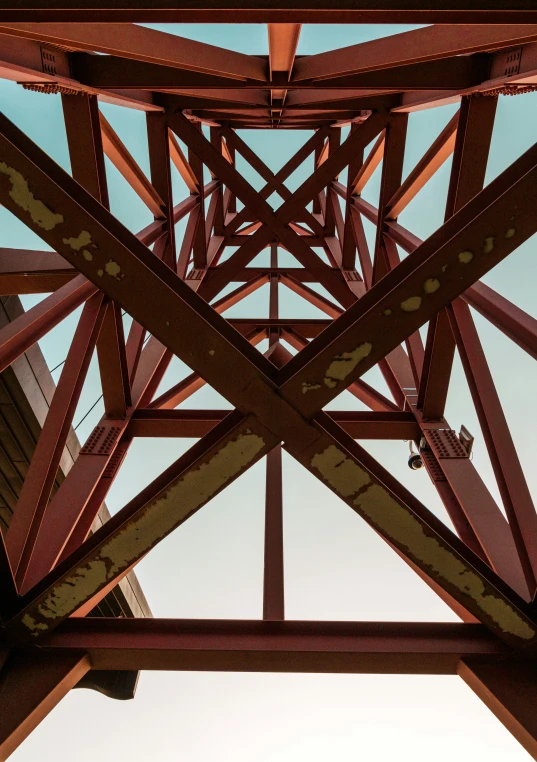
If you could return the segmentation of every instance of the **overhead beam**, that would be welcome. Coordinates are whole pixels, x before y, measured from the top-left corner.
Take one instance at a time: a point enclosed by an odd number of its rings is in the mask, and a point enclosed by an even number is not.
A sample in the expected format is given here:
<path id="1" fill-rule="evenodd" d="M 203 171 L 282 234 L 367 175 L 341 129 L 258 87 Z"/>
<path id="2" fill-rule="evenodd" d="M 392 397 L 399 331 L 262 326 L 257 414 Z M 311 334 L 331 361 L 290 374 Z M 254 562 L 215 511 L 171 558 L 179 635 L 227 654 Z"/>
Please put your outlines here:
<path id="1" fill-rule="evenodd" d="M 215 425 L 222 420 L 229 411 L 219 410 L 212 411 L 184 409 L 172 410 L 152 409 L 150 410 L 138 410 L 133 416 L 125 432 L 125 437 L 202 437 Z M 421 429 L 411 413 L 335 411 L 328 415 L 341 426 L 349 435 L 358 440 L 414 440 L 419 438 Z"/>
<path id="2" fill-rule="evenodd" d="M 456 674 L 460 658 L 483 657 L 500 659 L 509 651 L 481 625 L 382 622 L 315 622 L 287 621 L 283 622 L 161 619 L 123 619 L 85 618 L 68 620 L 48 639 L 47 646 L 52 654 L 75 648 L 88 653 L 95 669 L 153 669 L 206 671 L 368 673 L 429 674 Z"/>
<path id="3" fill-rule="evenodd" d="M 298 59 L 293 76 L 294 81 L 314 79 L 328 79 L 332 77 L 371 71 L 460 55 L 514 46 L 537 40 L 537 25 L 516 25 L 517 15 L 514 11 L 507 26 L 480 25 L 472 26 L 457 25 L 451 26 L 437 25 L 398 34 Z M 491 16 L 496 2 L 488 2 L 488 9 Z M 465 16 L 461 11 L 461 22 Z M 396 11 L 392 3 L 392 11 Z"/>
<path id="4" fill-rule="evenodd" d="M 21 23 L 1 24 L 0 33 L 44 42 L 74 50 L 97 52 L 194 71 L 204 72 L 241 80 L 250 78 L 262 81 L 267 79 L 266 66 L 262 58 L 246 55 L 204 43 L 151 29 L 130 23 L 112 25 L 104 23 L 61 23 L 47 24 Z M 0 11 L 0 20 L 6 20 L 5 6 Z M 63 12 L 63 20 L 69 15 Z"/>
<path id="5" fill-rule="evenodd" d="M 291 22 L 314 23 L 344 23 L 481 24 L 535 24 L 536 13 L 532 0 L 481 0 L 477 2 L 454 0 L 447 2 L 435 0 L 380 0 L 373 5 L 370 0 L 338 0 L 337 6 L 328 8 L 324 2 L 309 3 L 307 9 L 301 0 L 278 0 L 269 7 L 259 0 L 245 9 L 243 3 L 224 2 L 220 0 L 190 0 L 187 5 L 177 6 L 176 0 L 160 0 L 158 7 L 148 4 L 147 0 L 122 0 L 111 7 L 102 0 L 86 0 L 75 8 L 69 0 L 58 0 L 52 9 L 41 0 L 26 0 L 18 4 L 5 2 L 0 18 L 6 22 L 34 21 L 43 22 L 63 21 L 66 17 L 75 22 L 130 22 L 235 23 L 239 12 L 242 23 L 280 23 Z"/>

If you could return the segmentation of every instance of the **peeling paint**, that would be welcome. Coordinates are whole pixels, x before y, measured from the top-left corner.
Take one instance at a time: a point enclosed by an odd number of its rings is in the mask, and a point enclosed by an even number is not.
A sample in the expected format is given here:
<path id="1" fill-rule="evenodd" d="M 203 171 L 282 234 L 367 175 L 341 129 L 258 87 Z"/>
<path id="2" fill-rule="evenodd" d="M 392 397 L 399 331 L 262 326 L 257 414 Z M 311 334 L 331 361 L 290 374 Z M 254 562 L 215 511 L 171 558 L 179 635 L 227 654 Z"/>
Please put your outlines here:
<path id="1" fill-rule="evenodd" d="M 345 352 L 335 357 L 326 371 L 324 380 L 324 384 L 330 388 L 334 388 L 338 381 L 343 381 L 356 367 L 359 363 L 371 353 L 372 345 L 370 342 L 365 342 L 350 352 Z"/>
<path id="2" fill-rule="evenodd" d="M 85 260 L 87 261 L 91 261 L 93 260 L 93 256 L 91 252 L 90 252 L 86 249 L 85 248 L 82 252 L 82 254 Z"/>
<path id="3" fill-rule="evenodd" d="M 355 494 L 370 482 L 370 475 L 334 445 L 329 445 L 323 452 L 315 454 L 311 461 L 311 466 L 319 471 L 325 481 L 343 498 L 348 498 Z"/>
<path id="4" fill-rule="evenodd" d="M 483 250 L 484 253 L 487 254 L 491 253 L 494 247 L 495 236 L 490 236 L 485 238 L 485 240 Z"/>
<path id="5" fill-rule="evenodd" d="M 100 277 L 102 277 L 104 275 L 104 271 L 102 269 L 98 269 L 97 271 L 97 275 Z"/>
<path id="6" fill-rule="evenodd" d="M 505 238 L 508 239 L 513 238 L 516 232 L 515 228 L 510 228 L 506 231 L 505 236 Z"/>
<path id="7" fill-rule="evenodd" d="M 392 310 L 388 308 L 389 309 L 384 310 L 384 315 L 388 316 L 392 314 Z"/>
<path id="8" fill-rule="evenodd" d="M 463 264 L 467 264 L 471 262 L 474 256 L 472 251 L 463 251 L 459 253 L 458 258 L 459 262 Z"/>
<path id="9" fill-rule="evenodd" d="M 473 600 L 477 605 L 503 632 L 524 640 L 529 640 L 537 634 L 536 629 L 505 600 L 492 592 L 487 593 L 483 581 L 475 571 L 445 547 L 434 537 L 427 535 L 422 525 L 414 515 L 392 498 L 384 488 L 377 484 L 372 484 L 369 488 L 357 496 L 353 503 L 381 532 L 400 547 L 407 549 L 412 557 L 431 569 L 432 576 L 445 581 Z"/>
<path id="10" fill-rule="evenodd" d="M 12 167 L 8 166 L 5 162 L 0 162 L 0 173 L 4 174 L 10 179 L 12 187 L 9 194 L 14 203 L 20 207 L 31 216 L 33 222 L 40 227 L 47 231 L 51 230 L 64 221 L 63 215 L 55 213 L 51 210 L 41 201 L 35 198 L 29 187 L 28 182 L 20 172 Z"/>
<path id="11" fill-rule="evenodd" d="M 211 350 L 209 350 L 209 355 L 213 356 L 215 354 L 215 350 L 213 349 Z"/>
<path id="12" fill-rule="evenodd" d="M 423 299 L 419 296 L 412 296 L 401 302 L 400 306 L 403 311 L 408 312 L 413 312 L 417 311 L 420 307 Z"/>
<path id="13" fill-rule="evenodd" d="M 235 439 L 224 444 L 208 461 L 189 471 L 146 506 L 136 519 L 103 544 L 97 557 L 76 569 L 73 574 L 57 584 L 37 607 L 35 613 L 26 613 L 21 622 L 36 638 L 43 629 L 48 629 L 46 621 L 68 616 L 73 610 L 74 604 L 88 600 L 109 581 L 136 562 L 143 554 L 172 531 L 179 523 L 209 500 L 223 487 L 254 461 L 266 445 L 262 437 L 248 430 Z"/>
<path id="14" fill-rule="evenodd" d="M 304 394 L 310 391 L 313 391 L 318 389 L 321 388 L 321 384 L 314 384 L 306 382 L 302 382 L 302 393 Z"/>
<path id="15" fill-rule="evenodd" d="M 432 294 L 436 292 L 440 287 L 440 281 L 436 278 L 429 278 L 424 282 L 423 286 L 423 290 L 428 294 Z"/>
<path id="16" fill-rule="evenodd" d="M 420 522 L 412 513 L 393 498 L 386 489 L 379 484 L 371 481 L 370 475 L 335 445 L 329 445 L 324 451 L 313 456 L 311 465 L 336 492 L 359 510 L 382 534 L 401 548 L 408 551 L 409 555 L 425 567 L 429 567 L 433 578 L 440 579 L 457 588 L 462 594 L 471 598 L 480 610 L 504 632 L 522 640 L 530 640 L 537 634 L 537 630 L 505 600 L 492 590 L 487 592 L 483 581 L 475 571 L 449 549 L 445 547 L 433 536 L 428 535 Z"/>
<path id="17" fill-rule="evenodd" d="M 83 248 L 91 244 L 92 240 L 91 234 L 87 231 L 83 230 L 77 237 L 63 238 L 63 243 L 67 245 L 75 251 L 79 251 Z"/>
<path id="18" fill-rule="evenodd" d="M 448 265 L 446 264 L 444 264 L 441 269 L 442 273 L 445 273 L 448 268 Z"/>
<path id="19" fill-rule="evenodd" d="M 105 270 L 107 274 L 113 277 L 117 277 L 121 271 L 121 268 L 118 263 L 113 260 L 109 260 L 109 261 L 105 266 Z"/>

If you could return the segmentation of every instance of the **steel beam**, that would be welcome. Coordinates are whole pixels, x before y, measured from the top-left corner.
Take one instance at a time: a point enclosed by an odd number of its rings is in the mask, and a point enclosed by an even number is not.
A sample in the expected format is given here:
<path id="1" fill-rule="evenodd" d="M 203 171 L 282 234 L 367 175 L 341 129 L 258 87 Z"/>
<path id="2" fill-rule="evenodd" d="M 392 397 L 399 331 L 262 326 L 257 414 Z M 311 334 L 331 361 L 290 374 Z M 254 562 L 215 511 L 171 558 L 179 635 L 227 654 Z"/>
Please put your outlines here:
<path id="1" fill-rule="evenodd" d="M 469 624 L 374 622 L 337 622 L 188 620 L 83 618 L 69 620 L 48 639 L 47 646 L 51 654 L 61 654 L 67 649 L 79 649 L 88 653 L 96 669 L 152 669 L 218 671 L 338 672 L 421 674 L 455 674 L 461 658 L 482 657 L 499 660 L 510 652 L 482 626 Z"/>

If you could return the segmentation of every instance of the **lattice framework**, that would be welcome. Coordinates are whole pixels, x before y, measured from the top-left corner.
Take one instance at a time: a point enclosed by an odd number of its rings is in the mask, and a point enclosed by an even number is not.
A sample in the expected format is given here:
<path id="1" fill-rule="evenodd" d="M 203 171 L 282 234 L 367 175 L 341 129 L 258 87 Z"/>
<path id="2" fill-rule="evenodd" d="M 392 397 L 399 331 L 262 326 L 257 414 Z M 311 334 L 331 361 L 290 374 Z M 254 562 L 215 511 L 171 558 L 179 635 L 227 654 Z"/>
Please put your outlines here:
<path id="1" fill-rule="evenodd" d="M 535 695 L 537 516 L 470 310 L 475 308 L 530 355 L 537 357 L 537 321 L 479 280 L 537 231 L 537 146 L 532 147 L 483 189 L 498 96 L 533 90 L 537 72 L 537 14 L 529 3 L 468 9 L 405 7 L 405 21 L 474 22 L 477 26 L 435 26 L 318 55 L 295 57 L 302 21 L 319 20 L 319 9 L 278 8 L 245 11 L 244 20 L 268 22 L 269 57 L 248 56 L 125 23 L 111 26 L 103 21 L 181 20 L 182 10 L 39 9 L 33 4 L 0 8 L 0 73 L 32 90 L 61 94 L 72 168 L 70 177 L 5 117 L 0 117 L 0 202 L 51 247 L 53 252 L 0 249 L 1 294 L 53 293 L 0 331 L 0 367 L 2 371 L 82 304 L 83 309 L 50 409 L 2 545 L 0 756 L 5 759 L 59 700 L 88 673 L 164 669 L 379 672 L 460 674 L 537 759 Z M 371 525 L 463 621 L 459 624 L 304 623 L 284 620 L 281 446 Z M 263 622 L 85 618 L 148 551 L 265 455 L 267 470 Z M 135 436 L 197 437 L 200 441 L 95 533 L 89 531 Z M 507 520 L 471 462 L 467 440 L 459 438 L 443 417 L 455 349 L 459 351 L 501 495 Z M 456 529 L 454 534 L 357 443 L 357 439 L 412 439 Z M 52 489 L 93 352 L 98 354 L 105 412 L 60 488 Z M 444 225 L 423 242 L 396 221 L 404 208 L 453 154 Z M 408 113 L 460 99 L 460 109 L 403 181 L 403 167 Z M 146 111 L 150 174 L 148 178 L 99 110 L 99 99 Z M 135 236 L 110 214 L 104 156 L 112 161 L 155 217 L 153 222 Z M 275 175 L 240 137 L 244 128 L 309 130 L 312 136 Z M 269 282 L 270 310 L 266 319 L 227 320 L 222 313 Z M 327 320 L 280 319 L 277 290 L 285 286 L 323 311 Z M 234 412 L 183 409 L 181 404 L 206 382 L 234 405 Z M 325 20 L 387 20 L 394 7 L 365 9 L 354 3 Z M 174 354 L 193 370 L 164 394 L 156 392 Z M 323 408 L 347 388 L 371 411 L 328 413 Z M 314 173 L 293 193 L 284 185 L 297 166 L 313 155 Z M 258 193 L 235 168 L 238 153 L 262 176 L 267 185 Z M 204 4 L 187 20 L 227 20 L 238 11 Z M 378 209 L 360 195 L 381 161 L 382 175 Z M 394 401 L 360 379 L 375 364 L 381 369 Z M 171 164 L 178 169 L 191 195 L 175 205 L 171 188 Z M 278 247 L 291 252 L 301 267 L 279 266 Z M 375 248 L 367 246 L 364 218 L 377 225 Z M 267 247 L 271 267 L 248 266 Z M 275 190 L 283 201 L 275 212 L 267 200 Z M 187 218 L 184 237 L 176 241 L 175 224 Z M 134 319 L 125 337 L 121 309 Z M 255 346 L 268 337 L 270 349 L 262 355 Z M 330 297 L 323 297 L 307 283 L 322 285 Z M 226 247 L 237 247 L 231 257 L 222 259 Z M 425 344 L 418 330 L 429 323 Z M 397 246 L 409 254 L 401 262 Z"/>

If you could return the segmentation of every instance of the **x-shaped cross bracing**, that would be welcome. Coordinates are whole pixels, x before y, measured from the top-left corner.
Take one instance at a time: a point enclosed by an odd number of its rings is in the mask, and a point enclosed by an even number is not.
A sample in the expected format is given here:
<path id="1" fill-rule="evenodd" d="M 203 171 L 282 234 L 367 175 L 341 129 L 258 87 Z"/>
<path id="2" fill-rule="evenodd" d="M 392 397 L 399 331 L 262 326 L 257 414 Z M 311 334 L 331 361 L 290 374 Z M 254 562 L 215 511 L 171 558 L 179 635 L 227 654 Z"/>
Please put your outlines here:
<path id="1" fill-rule="evenodd" d="M 0 119 L 0 201 L 189 366 L 238 408 L 31 590 L 7 627 L 8 637 L 31 641 L 45 635 L 72 613 L 89 611 L 152 547 L 282 440 L 288 452 L 360 514 L 372 527 L 451 598 L 515 648 L 535 648 L 537 628 L 526 612 L 524 603 L 452 533 L 323 413 L 321 408 L 536 231 L 537 221 L 532 213 L 537 190 L 537 146 L 526 153 L 299 354 L 279 371 L 101 206 L 4 118 Z M 277 217 L 258 202 L 255 210 L 271 236 L 285 230 L 285 211 Z M 203 158 L 215 173 L 221 169 L 208 143 Z M 190 143 L 186 120 L 176 114 L 174 123 Z M 360 129 L 368 136 L 379 128 L 374 116 Z M 193 148 L 205 139 L 194 128 Z M 334 160 L 323 178 L 324 183 L 336 164 Z M 297 196 L 307 203 L 303 186 Z M 337 150 L 313 177 L 338 154 Z M 317 180 L 303 184 L 310 190 Z"/>
<path id="2" fill-rule="evenodd" d="M 315 254 L 304 239 L 289 227 L 288 223 L 346 166 L 354 153 L 368 144 L 384 128 L 388 115 L 375 114 L 361 128 L 350 135 L 340 148 L 333 152 L 328 158 L 299 189 L 274 212 L 265 199 L 250 186 L 247 182 L 197 130 L 179 113 L 170 118 L 170 125 L 183 141 L 189 145 L 223 182 L 263 224 L 208 281 L 198 292 L 207 300 L 213 298 L 230 280 L 237 271 L 244 267 L 275 237 L 296 257 L 301 264 L 315 274 L 319 281 L 343 306 L 348 307 L 357 299 L 341 279 Z"/>

